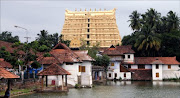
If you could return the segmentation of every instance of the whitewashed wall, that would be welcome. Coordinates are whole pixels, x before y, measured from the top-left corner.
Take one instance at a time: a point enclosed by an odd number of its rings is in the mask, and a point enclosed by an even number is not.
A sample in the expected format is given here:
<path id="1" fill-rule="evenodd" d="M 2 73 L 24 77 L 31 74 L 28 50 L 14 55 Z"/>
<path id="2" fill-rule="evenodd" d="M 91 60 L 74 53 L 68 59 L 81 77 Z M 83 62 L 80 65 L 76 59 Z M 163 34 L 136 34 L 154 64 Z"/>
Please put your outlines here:
<path id="1" fill-rule="evenodd" d="M 134 62 L 134 54 L 125 54 L 124 62 Z M 128 55 L 130 55 L 130 58 L 128 58 Z"/>
<path id="2" fill-rule="evenodd" d="M 180 69 L 179 65 L 171 65 L 171 69 L 168 69 L 168 65 L 163 65 L 163 79 L 176 78 L 180 78 L 180 73 L 179 69 Z"/>
<path id="3" fill-rule="evenodd" d="M 127 80 L 131 79 L 131 72 L 120 72 L 120 76 L 122 80 L 124 80 L 129 79 Z M 126 77 L 124 77 L 124 74 L 126 74 Z"/>
<path id="4" fill-rule="evenodd" d="M 138 69 L 138 65 L 131 65 L 131 69 Z"/>
<path id="5" fill-rule="evenodd" d="M 83 64 L 82 62 L 81 66 L 85 66 L 85 72 L 81 72 L 81 85 L 86 86 L 91 86 L 92 84 L 92 63 L 89 61 L 83 61 Z"/>
<path id="6" fill-rule="evenodd" d="M 162 64 L 159 64 L 159 68 L 157 69 L 156 70 L 156 65 L 152 65 L 152 79 L 155 80 L 162 80 Z M 159 73 L 159 77 L 156 77 L 156 73 Z"/>

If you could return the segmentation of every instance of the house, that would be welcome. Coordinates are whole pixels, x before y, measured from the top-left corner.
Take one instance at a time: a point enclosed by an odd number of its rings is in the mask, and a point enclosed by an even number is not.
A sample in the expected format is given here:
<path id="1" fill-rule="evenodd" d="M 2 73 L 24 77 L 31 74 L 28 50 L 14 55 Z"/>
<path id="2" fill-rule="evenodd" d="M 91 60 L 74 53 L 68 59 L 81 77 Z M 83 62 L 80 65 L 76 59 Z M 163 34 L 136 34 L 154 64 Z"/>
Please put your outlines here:
<path id="1" fill-rule="evenodd" d="M 92 61 L 94 61 L 91 57 L 87 55 L 87 51 L 73 51 L 68 47 L 64 44 L 63 43 L 59 43 L 49 52 L 51 55 L 51 57 L 42 57 L 37 60 L 42 64 L 43 64 L 44 68 L 45 68 L 53 63 L 55 63 L 57 64 L 66 70 L 72 75 L 67 76 L 68 83 L 67 84 L 74 86 L 77 84 L 79 84 L 83 86 L 91 86 L 92 84 L 92 70 L 91 72 L 92 66 Z M 48 80 L 49 80 L 48 84 L 52 84 L 52 81 L 57 81 L 57 78 L 54 76 L 48 76 Z"/>
<path id="2" fill-rule="evenodd" d="M 132 73 L 132 79 L 135 80 L 159 80 L 175 78 L 179 78 L 180 76 L 180 61 L 179 63 L 176 59 L 176 57 L 135 57 L 135 60 L 133 64 L 124 63 L 124 66 L 127 66 L 128 68 Z"/>
<path id="3" fill-rule="evenodd" d="M 111 47 L 105 50 L 104 51 L 102 54 L 105 54 L 109 56 L 110 58 L 110 64 L 108 68 L 107 77 L 109 79 L 114 79 L 114 78 L 118 79 L 120 78 L 124 80 L 129 80 L 127 79 L 136 80 L 160 80 L 174 78 L 180 78 L 180 61 L 179 63 L 176 59 L 176 57 L 134 57 L 134 53 L 135 53 L 131 48 L 131 46 L 115 46 L 117 47 L 112 46 Z"/>
<path id="4" fill-rule="evenodd" d="M 119 79 L 127 80 L 131 79 L 131 73 L 126 67 L 122 65 L 122 62 L 133 63 L 134 61 L 134 53 L 135 53 L 131 48 L 131 46 L 116 46 L 116 47 L 112 45 L 111 47 L 103 51 L 105 52 L 101 53 L 104 55 L 108 55 L 110 58 L 110 65 L 108 67 L 107 75 L 107 79 L 116 79 L 114 78 Z"/>

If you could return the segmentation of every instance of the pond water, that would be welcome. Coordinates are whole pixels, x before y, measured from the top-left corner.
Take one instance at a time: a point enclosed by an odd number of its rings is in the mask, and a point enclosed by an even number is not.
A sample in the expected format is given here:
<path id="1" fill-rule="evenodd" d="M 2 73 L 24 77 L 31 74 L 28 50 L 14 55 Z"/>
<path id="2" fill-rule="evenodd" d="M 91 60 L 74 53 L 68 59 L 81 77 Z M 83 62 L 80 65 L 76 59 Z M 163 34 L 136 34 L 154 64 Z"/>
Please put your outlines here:
<path id="1" fill-rule="evenodd" d="M 74 89 L 70 89 L 68 93 L 36 93 L 29 95 L 25 95 L 17 97 L 18 98 L 153 98 L 151 97 L 156 98 L 180 98 L 180 82 L 171 82 L 153 81 L 155 82 L 147 81 L 125 81 L 117 82 L 107 81 L 109 82 L 98 84 L 96 84 L 95 87 L 91 88 Z"/>

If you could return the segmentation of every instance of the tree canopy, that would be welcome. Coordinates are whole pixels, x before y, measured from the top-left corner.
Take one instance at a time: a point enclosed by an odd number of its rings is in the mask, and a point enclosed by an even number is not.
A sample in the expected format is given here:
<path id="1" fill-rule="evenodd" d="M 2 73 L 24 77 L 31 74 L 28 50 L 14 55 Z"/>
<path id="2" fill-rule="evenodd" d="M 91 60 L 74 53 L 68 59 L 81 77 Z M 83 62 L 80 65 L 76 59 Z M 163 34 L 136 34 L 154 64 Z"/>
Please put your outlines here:
<path id="1" fill-rule="evenodd" d="M 130 25 L 128 25 L 132 28 L 133 32 L 132 34 L 128 35 L 123 37 L 122 41 L 122 45 L 132 45 L 134 50 L 136 51 L 136 56 L 177 56 L 177 57 L 180 62 L 180 19 L 176 13 L 172 11 L 169 11 L 166 16 L 161 16 L 161 13 L 157 12 L 156 10 L 151 8 L 152 9 L 148 9 L 147 12 L 146 12 L 142 14 L 137 12 L 138 11 L 133 11 L 131 15 L 129 16 L 130 18 L 129 23 L 130 21 Z"/>

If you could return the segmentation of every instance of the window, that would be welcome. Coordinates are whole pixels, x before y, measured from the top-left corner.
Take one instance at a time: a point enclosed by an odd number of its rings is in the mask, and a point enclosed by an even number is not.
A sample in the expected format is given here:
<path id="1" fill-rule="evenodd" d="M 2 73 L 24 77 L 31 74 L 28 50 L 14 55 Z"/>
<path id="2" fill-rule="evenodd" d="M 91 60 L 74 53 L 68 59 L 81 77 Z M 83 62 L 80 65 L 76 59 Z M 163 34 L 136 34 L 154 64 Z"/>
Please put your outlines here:
<path id="1" fill-rule="evenodd" d="M 88 33 L 87 38 L 89 38 L 89 34 Z"/>
<path id="2" fill-rule="evenodd" d="M 67 62 L 66 65 L 73 65 L 73 63 L 71 63 Z"/>
<path id="3" fill-rule="evenodd" d="M 79 72 L 85 72 L 85 66 L 79 66 Z"/>
<path id="4" fill-rule="evenodd" d="M 115 73 L 115 79 L 117 77 L 117 73 Z"/>
<path id="5" fill-rule="evenodd" d="M 128 68 L 131 68 L 131 65 L 128 65 Z"/>
<path id="6" fill-rule="evenodd" d="M 111 73 L 109 73 L 109 77 L 111 77 Z"/>
<path id="7" fill-rule="evenodd" d="M 130 55 L 128 55 L 128 58 L 130 58 Z"/>
<path id="8" fill-rule="evenodd" d="M 79 72 L 81 72 L 81 66 L 79 66 Z"/>
<path id="9" fill-rule="evenodd" d="M 88 30 L 87 28 L 87 32 L 90 32 L 89 28 Z"/>
<path id="10" fill-rule="evenodd" d="M 88 22 L 90 22 L 90 19 L 88 19 Z"/>
<path id="11" fill-rule="evenodd" d="M 85 66 L 82 66 L 82 72 L 85 72 Z"/>
<path id="12" fill-rule="evenodd" d="M 111 66 L 114 66 L 114 63 L 111 63 Z"/>
<path id="13" fill-rule="evenodd" d="M 126 77 L 126 73 L 124 73 L 124 77 Z"/>
<path id="14" fill-rule="evenodd" d="M 88 24 L 88 27 L 90 27 L 90 24 Z"/>
<path id="15" fill-rule="evenodd" d="M 159 69 L 159 65 L 157 63 L 156 65 L 156 69 Z"/>
<path id="16" fill-rule="evenodd" d="M 171 65 L 168 65 L 168 69 L 171 69 Z"/>
<path id="17" fill-rule="evenodd" d="M 87 45 L 90 45 L 89 41 L 87 41 Z"/>
<path id="18" fill-rule="evenodd" d="M 156 77 L 159 77 L 159 73 L 156 73 Z"/>
<path id="19" fill-rule="evenodd" d="M 123 60 L 125 57 L 125 55 L 123 55 Z"/>
<path id="20" fill-rule="evenodd" d="M 140 65 L 142 64 L 138 65 L 138 69 L 145 69 L 145 65 Z"/>

